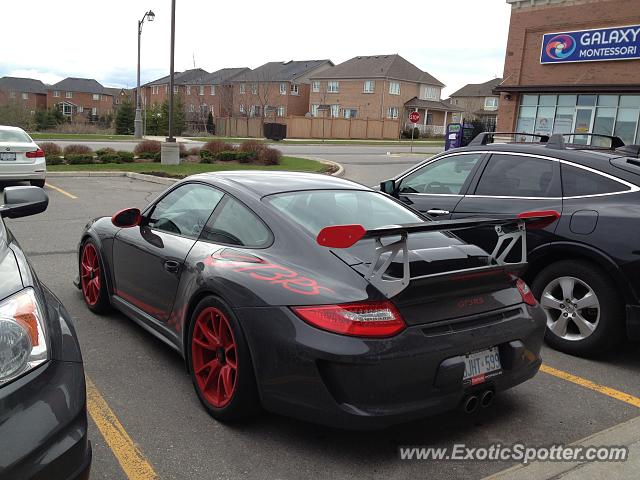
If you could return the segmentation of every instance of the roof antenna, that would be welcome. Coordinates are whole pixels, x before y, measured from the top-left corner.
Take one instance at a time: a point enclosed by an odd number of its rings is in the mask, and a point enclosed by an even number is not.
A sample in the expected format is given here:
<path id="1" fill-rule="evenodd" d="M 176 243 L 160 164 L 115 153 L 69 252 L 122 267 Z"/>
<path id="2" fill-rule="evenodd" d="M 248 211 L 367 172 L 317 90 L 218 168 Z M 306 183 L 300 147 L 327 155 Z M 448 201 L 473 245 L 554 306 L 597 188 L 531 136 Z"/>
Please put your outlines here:
<path id="1" fill-rule="evenodd" d="M 196 66 L 195 57 L 195 53 L 193 52 L 192 51 L 193 63 L 193 67 L 195 70 Z"/>

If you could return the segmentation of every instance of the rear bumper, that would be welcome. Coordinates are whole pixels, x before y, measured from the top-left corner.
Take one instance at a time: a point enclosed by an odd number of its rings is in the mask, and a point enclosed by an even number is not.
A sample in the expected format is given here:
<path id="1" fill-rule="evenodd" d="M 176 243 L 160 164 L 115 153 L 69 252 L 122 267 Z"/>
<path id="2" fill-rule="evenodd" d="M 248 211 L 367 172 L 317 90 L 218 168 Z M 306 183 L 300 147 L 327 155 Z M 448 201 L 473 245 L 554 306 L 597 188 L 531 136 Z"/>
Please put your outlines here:
<path id="1" fill-rule="evenodd" d="M 340 336 L 316 329 L 299 319 L 287 308 L 261 308 L 241 309 L 237 311 L 249 344 L 262 402 L 267 410 L 308 421 L 341 428 L 360 429 L 375 429 L 424 417 L 457 408 L 468 393 L 487 390 L 501 391 L 522 383 L 536 374 L 541 363 L 539 354 L 544 334 L 545 320 L 542 310 L 522 305 L 519 314 L 494 323 L 449 333 L 433 332 L 423 326 L 412 326 L 393 338 L 376 340 Z M 499 345 L 503 364 L 503 373 L 472 387 L 461 383 L 464 366 L 461 355 Z"/>
<path id="2" fill-rule="evenodd" d="M 37 159 L 36 163 L 28 164 L 6 164 L 4 161 L 0 166 L 0 181 L 40 180 L 46 179 L 46 164 L 44 159 Z"/>
<path id="3" fill-rule="evenodd" d="M 37 480 L 54 479 L 85 480 L 89 478 L 92 452 L 87 433 L 86 395 L 83 367 L 81 363 L 50 360 L 49 362 L 0 389 L 0 477 L 15 480 L 28 479 Z"/>

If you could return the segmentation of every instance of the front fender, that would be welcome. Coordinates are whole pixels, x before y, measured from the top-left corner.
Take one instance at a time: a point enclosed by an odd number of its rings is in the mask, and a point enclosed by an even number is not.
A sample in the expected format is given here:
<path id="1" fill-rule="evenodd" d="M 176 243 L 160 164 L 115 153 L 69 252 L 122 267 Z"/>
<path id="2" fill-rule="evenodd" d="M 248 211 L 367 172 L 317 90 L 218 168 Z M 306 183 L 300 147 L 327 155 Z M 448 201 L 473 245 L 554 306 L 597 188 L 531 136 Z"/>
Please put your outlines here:
<path id="1" fill-rule="evenodd" d="M 112 254 L 113 240 L 119 229 L 112 224 L 110 217 L 102 217 L 91 220 L 87 223 L 83 231 L 77 248 L 78 276 L 74 282 L 77 288 L 81 288 L 79 279 L 80 271 L 80 266 L 82 251 L 82 247 L 87 240 L 90 239 L 95 242 L 104 272 L 107 288 L 110 295 L 114 292 L 114 284 Z"/>

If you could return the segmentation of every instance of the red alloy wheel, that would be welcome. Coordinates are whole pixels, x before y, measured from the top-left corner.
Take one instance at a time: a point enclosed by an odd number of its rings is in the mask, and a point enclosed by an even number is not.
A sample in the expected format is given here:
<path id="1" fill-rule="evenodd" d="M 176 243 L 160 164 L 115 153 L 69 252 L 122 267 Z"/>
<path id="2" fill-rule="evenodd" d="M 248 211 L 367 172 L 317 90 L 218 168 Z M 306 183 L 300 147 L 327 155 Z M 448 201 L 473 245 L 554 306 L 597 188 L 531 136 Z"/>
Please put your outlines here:
<path id="1" fill-rule="evenodd" d="M 223 407 L 231 401 L 236 387 L 237 377 L 237 354 L 236 345 L 232 330 L 228 320 L 224 313 L 215 307 L 206 307 L 197 317 L 192 336 L 192 365 L 197 384 L 202 395 L 211 405 L 217 408 Z"/>
<path id="2" fill-rule="evenodd" d="M 94 245 L 91 243 L 87 243 L 83 250 L 81 264 L 81 284 L 84 297 L 88 305 L 95 306 L 98 302 L 100 295 L 101 282 L 100 277 L 100 265 L 98 255 Z"/>

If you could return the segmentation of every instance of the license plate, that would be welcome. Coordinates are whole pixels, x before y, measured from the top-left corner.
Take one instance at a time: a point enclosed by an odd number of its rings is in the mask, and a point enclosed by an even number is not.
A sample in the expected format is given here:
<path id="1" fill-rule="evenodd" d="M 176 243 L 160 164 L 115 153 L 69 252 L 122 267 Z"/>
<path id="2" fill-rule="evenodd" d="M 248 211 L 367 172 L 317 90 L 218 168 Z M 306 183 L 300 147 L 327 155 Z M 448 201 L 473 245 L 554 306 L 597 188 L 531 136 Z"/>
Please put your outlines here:
<path id="1" fill-rule="evenodd" d="M 0 161 L 16 161 L 16 153 L 10 152 L 9 153 L 5 152 L 0 152 Z"/>
<path id="2" fill-rule="evenodd" d="M 491 378 L 502 373 L 498 347 L 493 347 L 489 349 L 477 352 L 466 354 L 464 358 L 465 364 L 465 370 L 462 383 L 474 385 L 482 383 Z"/>

